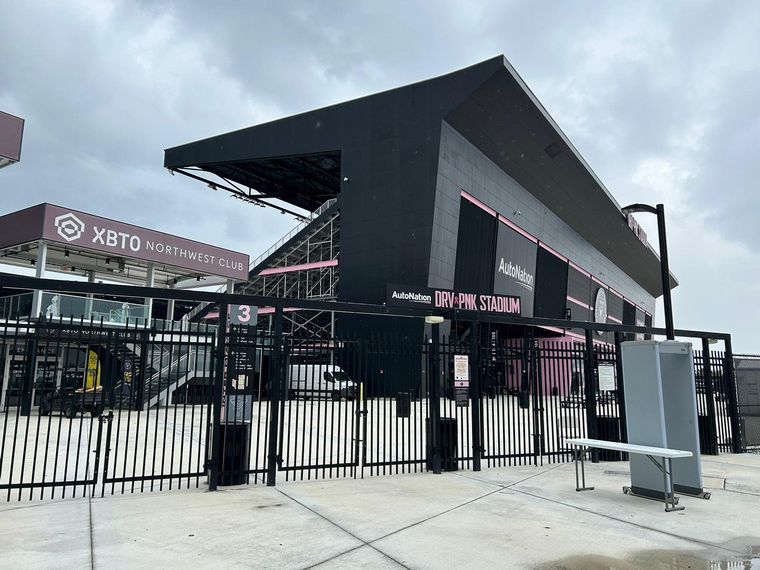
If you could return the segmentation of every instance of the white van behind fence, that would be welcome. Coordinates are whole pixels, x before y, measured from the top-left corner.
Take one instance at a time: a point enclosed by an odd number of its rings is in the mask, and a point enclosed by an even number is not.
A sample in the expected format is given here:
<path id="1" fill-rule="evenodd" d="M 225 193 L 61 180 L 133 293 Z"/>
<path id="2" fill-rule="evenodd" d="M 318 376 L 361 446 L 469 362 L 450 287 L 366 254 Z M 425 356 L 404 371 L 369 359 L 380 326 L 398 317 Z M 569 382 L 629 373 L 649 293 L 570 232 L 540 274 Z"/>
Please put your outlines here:
<path id="1" fill-rule="evenodd" d="M 288 375 L 289 395 L 291 399 L 300 398 L 324 398 L 328 397 L 334 400 L 346 399 L 351 400 L 356 396 L 356 384 L 338 365 L 324 364 L 301 364 L 288 366 Z"/>

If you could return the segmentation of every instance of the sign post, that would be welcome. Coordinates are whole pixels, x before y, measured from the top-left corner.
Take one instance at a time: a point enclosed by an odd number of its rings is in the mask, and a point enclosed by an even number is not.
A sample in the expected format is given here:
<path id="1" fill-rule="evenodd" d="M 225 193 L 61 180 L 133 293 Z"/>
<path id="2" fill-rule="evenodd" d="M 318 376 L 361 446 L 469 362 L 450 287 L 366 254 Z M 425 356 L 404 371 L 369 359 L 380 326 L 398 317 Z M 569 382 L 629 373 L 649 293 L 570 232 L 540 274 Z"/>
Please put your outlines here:
<path id="1" fill-rule="evenodd" d="M 228 349 L 227 380 L 225 384 L 225 407 L 224 416 L 227 423 L 242 423 L 251 421 L 253 402 L 252 390 L 256 364 L 256 341 L 257 307 L 236 304 L 229 306 L 229 338 Z"/>

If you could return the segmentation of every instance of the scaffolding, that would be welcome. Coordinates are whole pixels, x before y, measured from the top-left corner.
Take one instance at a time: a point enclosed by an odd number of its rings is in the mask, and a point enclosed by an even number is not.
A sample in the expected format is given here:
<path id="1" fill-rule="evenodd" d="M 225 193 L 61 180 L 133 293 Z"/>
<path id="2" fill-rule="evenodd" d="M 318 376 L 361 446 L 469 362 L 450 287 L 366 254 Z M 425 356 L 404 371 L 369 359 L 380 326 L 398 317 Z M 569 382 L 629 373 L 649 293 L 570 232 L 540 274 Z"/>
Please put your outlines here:
<path id="1" fill-rule="evenodd" d="M 315 225 L 303 236 L 294 236 L 251 271 L 253 277 L 246 283 L 236 288 L 239 293 L 286 298 L 336 300 L 339 276 L 338 262 L 339 256 L 339 214 L 336 210 L 324 219 L 316 219 L 311 223 Z"/>

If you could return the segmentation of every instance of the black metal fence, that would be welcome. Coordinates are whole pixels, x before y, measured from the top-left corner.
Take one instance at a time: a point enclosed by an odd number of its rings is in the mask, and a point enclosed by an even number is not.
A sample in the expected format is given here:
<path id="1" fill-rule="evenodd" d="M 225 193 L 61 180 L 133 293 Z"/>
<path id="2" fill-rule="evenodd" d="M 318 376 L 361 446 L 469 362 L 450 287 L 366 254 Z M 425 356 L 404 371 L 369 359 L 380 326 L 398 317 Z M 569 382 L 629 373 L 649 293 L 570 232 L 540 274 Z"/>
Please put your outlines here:
<path id="1" fill-rule="evenodd" d="M 205 477 L 211 402 L 200 406 L 185 404 L 173 396 L 180 387 L 209 380 L 216 335 L 215 327 L 156 321 L 151 329 L 136 326 L 108 327 L 99 322 L 63 318 L 55 321 L 7 321 L 0 326 L 0 358 L 3 372 L 2 413 L 0 420 L 0 489 L 8 498 L 62 498 L 93 493 L 121 493 L 199 485 L 201 475 Z"/>
<path id="2" fill-rule="evenodd" d="M 0 324 L 0 361 L 2 396 L 0 411 L 0 490 L 7 500 L 114 494 L 192 487 L 264 483 L 271 485 L 280 480 L 334 478 L 559 462 L 571 459 L 564 440 L 578 436 L 626 442 L 622 366 L 617 356 L 624 330 L 602 337 L 588 328 L 584 336 L 548 336 L 547 329 L 531 323 L 505 329 L 489 321 L 456 321 L 442 334 L 438 323 L 417 338 L 402 332 L 361 336 L 283 332 L 284 313 L 281 305 L 255 327 L 228 323 L 227 305 L 222 301 L 218 326 L 158 321 L 117 326 L 81 319 L 8 319 Z M 695 351 L 695 364 L 700 436 L 703 454 L 742 450 L 730 340 L 726 352 Z M 602 460 L 620 460 L 621 454 L 603 452 Z M 388 314 L 384 319 L 410 318 Z"/>
<path id="3" fill-rule="evenodd" d="M 733 374 L 733 361 L 727 359 L 724 351 L 714 351 L 704 348 L 694 352 L 698 423 L 701 449 L 701 453 L 716 455 L 720 452 L 731 452 L 734 448 L 734 437 L 731 420 L 733 415 L 738 415 L 735 384 Z"/>

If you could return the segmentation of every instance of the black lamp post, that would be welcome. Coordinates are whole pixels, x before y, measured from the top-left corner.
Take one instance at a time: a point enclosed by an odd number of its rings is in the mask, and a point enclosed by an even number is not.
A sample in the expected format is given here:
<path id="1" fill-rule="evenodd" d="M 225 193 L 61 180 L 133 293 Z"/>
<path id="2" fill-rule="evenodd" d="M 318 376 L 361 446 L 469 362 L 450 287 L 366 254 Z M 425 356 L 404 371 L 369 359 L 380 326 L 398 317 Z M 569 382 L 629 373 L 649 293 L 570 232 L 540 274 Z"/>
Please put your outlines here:
<path id="1" fill-rule="evenodd" d="M 655 207 L 644 204 L 633 204 L 625 207 L 620 210 L 626 215 L 638 212 L 647 212 L 657 215 L 659 247 L 661 262 L 661 273 L 666 329 L 666 336 L 668 340 L 674 340 L 674 330 L 671 293 L 670 284 L 670 276 L 668 259 L 664 209 L 663 205 L 659 204 Z"/>

